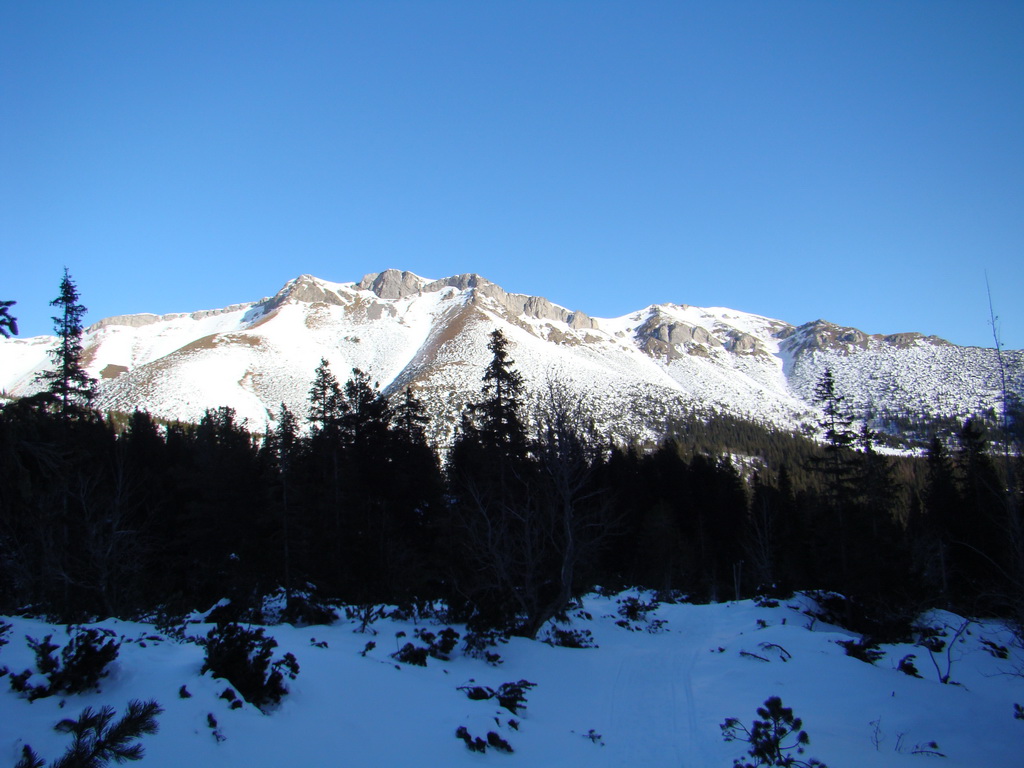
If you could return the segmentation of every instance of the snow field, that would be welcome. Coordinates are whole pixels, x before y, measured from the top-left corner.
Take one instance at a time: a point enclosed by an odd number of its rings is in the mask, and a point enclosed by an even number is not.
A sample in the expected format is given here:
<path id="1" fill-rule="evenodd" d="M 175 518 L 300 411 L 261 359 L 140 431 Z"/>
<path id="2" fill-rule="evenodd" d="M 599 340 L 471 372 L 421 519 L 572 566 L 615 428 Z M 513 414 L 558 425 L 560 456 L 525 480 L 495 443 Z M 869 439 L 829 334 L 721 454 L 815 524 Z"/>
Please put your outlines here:
<path id="1" fill-rule="evenodd" d="M 362 634 L 356 621 L 341 619 L 330 626 L 271 625 L 266 632 L 278 642 L 275 658 L 292 651 L 302 670 L 278 708 L 266 715 L 248 704 L 234 711 L 219 694 L 231 684 L 202 674 L 203 650 L 195 644 L 153 638 L 161 633 L 148 624 L 109 620 L 96 623 L 124 637 L 119 657 L 100 692 L 27 701 L 5 687 L 0 692 L 0 760 L 14 765 L 25 741 L 49 761 L 60 755 L 69 740 L 51 726 L 89 706 L 111 705 L 121 713 L 130 698 L 156 699 L 164 709 L 158 735 L 143 738 L 146 766 L 279 766 L 393 765 L 448 766 L 516 763 L 525 766 L 672 766 L 720 768 L 746 752 L 741 742 L 724 743 L 719 726 L 729 716 L 749 726 L 763 700 L 775 694 L 802 719 L 811 740 L 807 753 L 834 768 L 936 764 L 949 768 L 1019 766 L 1024 722 L 1013 718 L 1013 703 L 1024 703 L 1024 678 L 1009 673 L 1024 666 L 1024 653 L 998 623 L 972 623 L 952 652 L 952 686 L 939 683 L 926 649 L 910 645 L 882 646 L 885 656 L 873 666 L 848 656 L 837 642 L 853 635 L 806 616 L 809 598 L 797 596 L 774 607 L 759 607 L 750 601 L 704 605 L 664 603 L 632 622 L 620 615 L 621 602 L 631 597 L 650 602 L 654 595 L 633 590 L 619 595 L 588 595 L 572 613 L 570 629 L 590 631 L 598 647 L 574 649 L 517 638 L 491 649 L 502 657 L 499 667 L 463 654 L 461 641 L 448 662 L 429 657 L 426 668 L 399 663 L 390 655 L 407 642 L 425 645 L 414 636 L 418 627 L 437 633 L 444 624 L 380 619 Z M 16 672 L 34 665 L 24 635 L 64 642 L 64 628 L 13 616 L 7 645 L 0 650 L 0 663 Z M 514 715 L 493 700 L 471 701 L 459 686 L 498 686 L 523 679 L 537 685 L 526 693 L 526 709 Z M 515 748 L 513 755 L 472 753 L 454 734 L 459 726 L 484 739 L 493 730 Z M 921 680 L 896 670 L 900 658 L 914 652 Z M 960 627 L 962 618 L 933 612 L 929 623 Z M 912 752 L 934 740 L 945 759 Z M 998 659 L 990 653 L 984 641 L 1007 648 L 1009 659 Z M 189 636 L 204 636 L 211 624 L 189 624 Z M 216 719 L 220 741 L 207 722 L 209 713 Z M 183 684 L 191 697 L 179 697 Z"/>

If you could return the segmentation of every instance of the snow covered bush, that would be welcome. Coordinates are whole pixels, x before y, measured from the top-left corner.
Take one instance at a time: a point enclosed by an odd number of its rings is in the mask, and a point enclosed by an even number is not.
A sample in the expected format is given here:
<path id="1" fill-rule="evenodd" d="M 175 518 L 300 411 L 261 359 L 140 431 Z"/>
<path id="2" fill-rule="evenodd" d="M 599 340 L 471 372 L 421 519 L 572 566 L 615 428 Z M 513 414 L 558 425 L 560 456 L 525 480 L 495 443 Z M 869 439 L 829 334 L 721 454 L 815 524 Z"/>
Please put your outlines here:
<path id="1" fill-rule="evenodd" d="M 736 718 L 729 718 L 720 725 L 725 742 L 740 741 L 749 743 L 748 756 L 753 759 L 735 758 L 733 768 L 760 768 L 764 766 L 780 766 L 786 768 L 828 768 L 825 764 L 813 758 L 808 761 L 797 759 L 796 755 L 802 755 L 810 741 L 809 736 L 802 730 L 802 720 L 794 717 L 792 708 L 783 707 L 780 697 L 772 696 L 765 701 L 763 706 L 757 709 L 757 714 L 763 720 L 755 720 L 749 729 Z"/>
<path id="2" fill-rule="evenodd" d="M 836 642 L 844 648 L 846 655 L 870 664 L 874 664 L 886 655 L 876 643 L 865 637 L 858 640 L 852 640 L 838 641 Z"/>
<path id="3" fill-rule="evenodd" d="M 330 625 L 338 619 L 338 614 L 332 606 L 317 596 L 315 586 L 307 584 L 305 588 L 288 592 L 283 588 L 279 588 L 261 598 L 257 609 L 253 611 L 251 619 L 256 623 L 271 624 L 289 623 L 295 626 Z"/>
<path id="4" fill-rule="evenodd" d="M 50 768 L 101 768 L 112 761 L 118 764 L 128 761 L 138 761 L 145 755 L 142 745 L 136 740 L 143 735 L 158 733 L 156 717 L 164 711 L 155 701 L 144 702 L 131 700 L 125 714 L 119 721 L 112 722 L 115 712 L 112 707 L 105 706 L 96 711 L 87 706 L 76 720 L 66 719 L 54 726 L 57 732 L 73 734 L 73 741 L 61 758 L 50 763 Z M 23 747 L 21 759 L 14 768 L 44 768 L 45 763 L 27 744 Z"/>
<path id="5" fill-rule="evenodd" d="M 85 628 L 73 632 L 68 643 L 62 648 L 52 642 L 52 635 L 45 636 L 41 642 L 31 637 L 25 637 L 36 658 L 36 670 L 25 669 L 21 674 L 10 674 L 10 687 L 17 692 L 25 694 L 31 700 L 47 697 L 61 692 L 74 694 L 98 687 L 99 681 L 108 674 L 108 667 L 118 656 L 120 643 L 112 638 L 113 633 L 108 630 Z M 30 679 L 38 673 L 47 679 L 46 684 L 31 684 Z M 60 657 L 54 654 L 60 649 Z"/>
<path id="6" fill-rule="evenodd" d="M 533 683 L 522 679 L 516 682 L 510 682 L 504 683 L 496 690 L 486 686 L 461 686 L 457 689 L 466 693 L 469 699 L 479 701 L 493 699 L 497 699 L 500 706 L 512 713 L 518 715 L 520 711 L 526 708 L 526 692 L 537 685 Z"/>
<path id="7" fill-rule="evenodd" d="M 499 654 L 488 650 L 499 644 L 508 643 L 508 634 L 499 630 L 479 630 L 467 633 L 464 641 L 463 650 L 470 657 L 486 660 L 489 665 L 498 666 L 503 663 Z"/>
<path id="8" fill-rule="evenodd" d="M 594 639 L 591 631 L 586 629 L 571 629 L 565 630 L 553 626 L 549 630 L 543 642 L 553 646 L 581 649 L 598 647 Z"/>
<path id="9" fill-rule="evenodd" d="M 409 641 L 400 649 L 391 656 L 402 663 L 418 666 L 427 666 L 428 648 L 415 645 Z"/>
<path id="10" fill-rule="evenodd" d="M 920 678 L 922 677 L 914 662 L 916 656 L 913 654 L 908 654 L 902 657 L 897 666 L 897 670 L 912 677 Z"/>
<path id="11" fill-rule="evenodd" d="M 420 662 L 401 657 L 407 655 L 418 659 L 424 653 L 430 657 L 445 661 L 450 660 L 451 654 L 460 639 L 460 634 L 451 627 L 447 627 L 436 634 L 425 629 L 416 629 L 414 634 L 418 639 L 427 644 L 427 648 L 419 648 L 409 643 L 400 651 L 393 656 L 407 663 L 419 664 Z M 422 666 L 426 665 L 425 655 L 422 660 Z"/>
<path id="12" fill-rule="evenodd" d="M 284 683 L 284 678 L 295 679 L 300 669 L 294 654 L 288 653 L 281 659 L 272 662 L 272 651 L 278 645 L 274 639 L 265 635 L 263 628 L 247 629 L 235 623 L 219 624 L 210 631 L 203 642 L 206 650 L 206 659 L 201 672 L 211 671 L 214 677 L 227 679 L 248 702 L 262 709 L 270 705 L 278 703 L 288 690 Z"/>
<path id="13" fill-rule="evenodd" d="M 644 602 L 633 596 L 629 596 L 619 601 L 618 613 L 626 620 L 636 622 L 646 621 L 648 613 L 656 610 L 659 606 L 659 601 L 655 598 L 649 602 Z"/>

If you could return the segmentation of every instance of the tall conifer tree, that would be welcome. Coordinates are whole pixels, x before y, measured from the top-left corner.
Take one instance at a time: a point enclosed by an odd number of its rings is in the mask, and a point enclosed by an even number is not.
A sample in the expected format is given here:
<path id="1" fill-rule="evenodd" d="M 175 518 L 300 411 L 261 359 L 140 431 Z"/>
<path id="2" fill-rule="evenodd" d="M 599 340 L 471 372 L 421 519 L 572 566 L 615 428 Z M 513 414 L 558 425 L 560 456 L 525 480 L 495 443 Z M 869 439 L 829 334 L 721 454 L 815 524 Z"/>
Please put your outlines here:
<path id="1" fill-rule="evenodd" d="M 18 334 L 17 319 L 10 314 L 10 307 L 17 303 L 14 301 L 0 301 L 0 336 L 7 338 Z"/>
<path id="2" fill-rule="evenodd" d="M 42 372 L 38 379 L 48 383 L 48 392 L 56 398 L 61 416 L 66 419 L 77 406 L 89 405 L 95 395 L 95 382 L 85 371 L 82 365 L 82 320 L 87 310 L 80 302 L 77 288 L 66 267 L 58 296 L 49 303 L 60 311 L 53 318 L 55 332 L 58 338 L 58 344 L 50 353 L 55 366 L 54 370 Z"/>

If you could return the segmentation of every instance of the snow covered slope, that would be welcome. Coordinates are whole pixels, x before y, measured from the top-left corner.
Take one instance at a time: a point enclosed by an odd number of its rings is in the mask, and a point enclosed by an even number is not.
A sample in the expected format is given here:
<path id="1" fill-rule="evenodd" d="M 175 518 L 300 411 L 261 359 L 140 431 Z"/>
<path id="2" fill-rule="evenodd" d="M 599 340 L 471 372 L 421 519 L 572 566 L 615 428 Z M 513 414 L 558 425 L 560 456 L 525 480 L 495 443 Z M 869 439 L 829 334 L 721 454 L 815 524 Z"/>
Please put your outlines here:
<path id="1" fill-rule="evenodd" d="M 431 281 L 404 271 L 389 270 L 364 277 L 359 283 L 332 283 L 305 274 L 287 283 L 275 296 L 257 302 L 190 314 L 120 316 L 102 320 L 87 329 L 84 342 L 88 371 L 101 381 L 100 408 L 130 411 L 138 407 L 167 418 L 198 420 L 206 409 L 229 405 L 257 431 L 276 419 L 282 403 L 302 415 L 315 368 L 324 357 L 341 383 L 358 367 L 390 393 L 412 386 L 428 404 L 439 438 L 449 434 L 463 404 L 478 397 L 481 373 L 489 358 L 488 333 L 499 327 L 512 342 L 512 357 L 532 389 L 554 380 L 591 403 L 604 427 L 621 437 L 656 436 L 670 417 L 686 409 L 731 413 L 790 428 L 813 418 L 812 387 L 826 365 L 833 368 L 841 391 L 863 413 L 896 412 L 932 416 L 964 415 L 999 406 L 998 374 L 994 351 L 954 346 L 936 338 L 910 334 L 874 337 L 819 321 L 802 326 L 723 308 L 702 308 L 673 304 L 654 305 L 617 319 L 596 319 L 559 307 L 542 298 L 509 293 L 478 275 L 462 275 Z M 47 365 L 51 337 L 0 340 L 0 389 L 18 397 L 36 390 L 35 375 Z M 1014 390 L 1024 391 L 1024 352 L 1006 352 Z"/>
<path id="2" fill-rule="evenodd" d="M 294 654 L 301 670 L 279 706 L 267 714 L 248 703 L 236 708 L 221 695 L 232 684 L 201 673 L 205 652 L 193 642 L 178 642 L 150 624 L 108 620 L 94 624 L 122 641 L 119 655 L 98 691 L 25 700 L 0 679 L 0 764 L 15 765 L 26 743 L 49 762 L 62 754 L 72 739 L 52 729 L 57 722 L 106 705 L 122 713 L 130 699 L 155 700 L 166 711 L 158 717 L 159 733 L 143 738 L 145 768 L 228 766 L 276 768 L 283 766 L 479 766 L 487 764 L 574 767 L 637 766 L 719 768 L 746 754 L 747 744 L 723 741 L 720 725 L 733 716 L 750 728 L 757 708 L 770 696 L 778 696 L 801 720 L 811 740 L 803 759 L 818 758 L 832 768 L 913 768 L 932 764 L 948 768 L 1019 768 L 1024 721 L 1014 718 L 1014 704 L 1024 704 L 1023 655 L 1006 630 L 995 623 L 970 623 L 944 611 L 925 614 L 919 622 L 938 629 L 953 649 L 934 654 L 915 644 L 881 646 L 884 655 L 873 665 L 848 656 L 839 642 L 857 638 L 803 613 L 813 602 L 801 594 L 774 606 L 742 602 L 705 605 L 663 604 L 625 619 L 627 605 L 653 606 L 653 593 L 587 596 L 564 630 L 588 632 L 596 648 L 568 648 L 517 638 L 489 650 L 500 655 L 500 666 L 467 655 L 460 640 L 448 660 L 428 658 L 424 667 L 401 663 L 391 655 L 405 643 L 426 647 L 417 629 L 437 634 L 446 626 L 431 618 L 382 618 L 360 633 L 358 621 L 342 619 L 331 626 L 271 626 L 266 630 L 279 644 L 273 655 Z M 36 666 L 24 636 L 67 644 L 64 626 L 7 616 L 13 626 L 0 653 L 0 663 L 16 673 Z M 494 700 L 471 700 L 465 689 L 522 681 L 536 684 L 526 691 L 525 708 L 512 713 Z M 472 753 L 455 735 L 461 726 L 475 739 L 494 733 L 516 750 L 512 755 Z M 194 622 L 184 628 L 188 637 L 204 637 L 212 625 Z M 910 676 L 897 668 L 909 656 L 921 677 Z M 950 675 L 950 684 L 940 683 L 938 669 Z M 46 683 L 40 674 L 29 682 Z"/>

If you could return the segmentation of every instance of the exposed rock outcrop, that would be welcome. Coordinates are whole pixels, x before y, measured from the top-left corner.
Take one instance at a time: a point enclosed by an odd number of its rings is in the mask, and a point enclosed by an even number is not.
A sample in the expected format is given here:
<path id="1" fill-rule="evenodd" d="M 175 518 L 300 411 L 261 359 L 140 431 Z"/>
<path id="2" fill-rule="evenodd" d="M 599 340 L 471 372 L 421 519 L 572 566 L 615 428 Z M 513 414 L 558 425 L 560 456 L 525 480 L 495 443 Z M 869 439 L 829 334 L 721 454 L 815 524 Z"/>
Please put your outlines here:
<path id="1" fill-rule="evenodd" d="M 356 286 L 359 290 L 370 290 L 379 297 L 385 299 L 400 299 L 417 293 L 423 290 L 426 283 L 424 279 L 410 272 L 388 269 L 382 272 L 366 274 Z"/>

